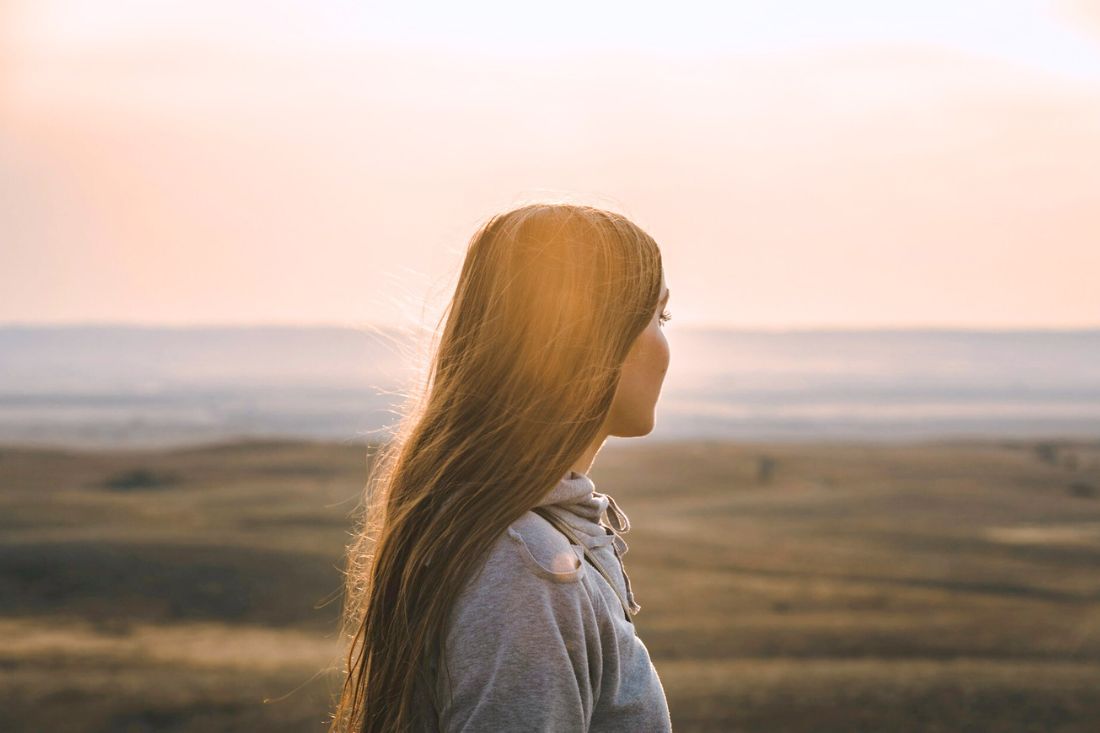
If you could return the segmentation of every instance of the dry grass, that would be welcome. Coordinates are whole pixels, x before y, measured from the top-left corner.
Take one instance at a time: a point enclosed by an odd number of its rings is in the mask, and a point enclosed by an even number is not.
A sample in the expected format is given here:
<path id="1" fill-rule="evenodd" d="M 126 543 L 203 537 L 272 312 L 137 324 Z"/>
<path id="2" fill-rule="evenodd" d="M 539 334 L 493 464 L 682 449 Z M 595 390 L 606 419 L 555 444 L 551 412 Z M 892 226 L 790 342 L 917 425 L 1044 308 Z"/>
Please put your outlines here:
<path id="1" fill-rule="evenodd" d="M 631 442 L 607 446 L 591 473 L 599 489 L 612 493 L 632 519 L 626 563 L 643 609 L 635 620 L 665 682 L 677 731 L 1094 731 L 1100 716 L 1100 491 L 1100 443 L 955 442 L 895 445 Z M 322 731 L 342 651 L 335 638 L 341 557 L 365 474 L 367 452 L 363 446 L 267 441 L 205 446 L 187 450 L 85 453 L 2 448 L 0 457 L 0 731 Z M 120 480 L 132 476 L 172 478 L 161 481 Z"/>

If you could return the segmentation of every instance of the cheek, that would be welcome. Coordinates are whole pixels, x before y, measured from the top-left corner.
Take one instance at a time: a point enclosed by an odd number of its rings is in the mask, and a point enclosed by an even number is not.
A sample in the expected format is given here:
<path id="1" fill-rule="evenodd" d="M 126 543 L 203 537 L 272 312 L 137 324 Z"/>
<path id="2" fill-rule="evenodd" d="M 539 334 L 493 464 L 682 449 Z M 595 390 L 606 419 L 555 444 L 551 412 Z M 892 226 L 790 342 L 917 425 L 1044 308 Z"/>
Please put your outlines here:
<path id="1" fill-rule="evenodd" d="M 643 333 L 639 359 L 644 365 L 644 369 L 650 374 L 656 377 L 662 377 L 667 370 L 670 360 L 670 348 L 662 328 L 658 326 L 653 326 Z"/>
<path id="2" fill-rule="evenodd" d="M 651 392 L 655 385 L 660 386 L 670 363 L 670 348 L 662 328 L 655 323 L 641 333 L 635 342 L 624 364 L 624 375 L 630 391 L 638 390 L 647 393 Z"/>
<path id="3" fill-rule="evenodd" d="M 654 363 L 656 368 L 662 376 L 667 372 L 670 361 L 670 348 L 667 339 L 662 330 L 656 337 L 654 345 Z"/>

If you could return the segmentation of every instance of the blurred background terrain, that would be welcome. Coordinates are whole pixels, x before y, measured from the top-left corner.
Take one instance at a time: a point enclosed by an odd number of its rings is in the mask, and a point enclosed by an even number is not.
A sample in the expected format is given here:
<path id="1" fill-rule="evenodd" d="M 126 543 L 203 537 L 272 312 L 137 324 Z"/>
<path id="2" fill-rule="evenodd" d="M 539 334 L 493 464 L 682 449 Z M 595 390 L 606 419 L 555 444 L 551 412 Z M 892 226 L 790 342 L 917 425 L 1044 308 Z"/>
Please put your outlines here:
<path id="1" fill-rule="evenodd" d="M 625 561 L 643 608 L 635 620 L 665 685 L 677 731 L 1093 731 L 1100 710 L 1100 441 L 927 441 L 902 444 L 699 441 L 608 445 L 591 472 L 598 488 L 615 496 L 634 524 Z M 335 628 L 340 556 L 371 449 L 332 441 L 234 441 L 188 448 L 94 451 L 4 448 L 0 455 L 0 727 L 4 731 L 321 731 L 340 663 Z"/>
<path id="2" fill-rule="evenodd" d="M 635 621 L 659 668 L 678 731 L 1094 730 L 1100 707 L 1100 441 L 1100 378 L 1100 331 L 862 331 L 755 333 L 687 328 L 668 333 L 675 359 L 663 392 L 657 429 L 643 440 L 611 439 L 591 471 L 599 489 L 614 495 L 633 520 L 627 563 L 644 609 Z M 370 461 L 410 386 L 418 341 L 411 332 L 294 328 L 27 327 L 0 329 L 0 438 L 0 711 L 0 731 L 322 731 L 342 663 L 337 635 L 342 557 Z"/>

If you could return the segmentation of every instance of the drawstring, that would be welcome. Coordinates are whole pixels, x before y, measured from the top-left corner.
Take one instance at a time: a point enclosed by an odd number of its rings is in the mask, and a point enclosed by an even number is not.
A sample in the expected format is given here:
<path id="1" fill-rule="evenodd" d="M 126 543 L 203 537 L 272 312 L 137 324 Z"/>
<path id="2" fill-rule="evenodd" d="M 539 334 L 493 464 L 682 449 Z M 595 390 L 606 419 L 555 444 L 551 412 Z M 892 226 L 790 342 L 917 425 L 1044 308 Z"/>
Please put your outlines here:
<path id="1" fill-rule="evenodd" d="M 630 524 L 629 519 L 611 496 L 604 494 L 608 500 L 607 516 L 611 531 L 614 536 L 613 545 L 616 556 L 619 562 L 626 590 L 627 597 L 630 603 L 632 612 L 636 614 L 640 607 L 635 601 L 631 587 L 630 580 L 621 557 L 628 549 L 625 541 L 619 536 L 619 532 L 626 532 L 630 530 Z"/>
<path id="2" fill-rule="evenodd" d="M 608 499 L 608 508 L 607 513 L 609 525 L 618 532 L 626 532 L 630 530 L 630 525 L 629 518 L 619 507 L 612 496 L 606 494 L 602 494 Z"/>
<path id="3" fill-rule="evenodd" d="M 630 524 L 629 519 L 611 496 L 606 494 L 599 494 L 608 500 L 606 513 L 608 534 L 618 556 L 625 554 L 628 549 L 628 545 L 620 535 L 630 530 Z"/>

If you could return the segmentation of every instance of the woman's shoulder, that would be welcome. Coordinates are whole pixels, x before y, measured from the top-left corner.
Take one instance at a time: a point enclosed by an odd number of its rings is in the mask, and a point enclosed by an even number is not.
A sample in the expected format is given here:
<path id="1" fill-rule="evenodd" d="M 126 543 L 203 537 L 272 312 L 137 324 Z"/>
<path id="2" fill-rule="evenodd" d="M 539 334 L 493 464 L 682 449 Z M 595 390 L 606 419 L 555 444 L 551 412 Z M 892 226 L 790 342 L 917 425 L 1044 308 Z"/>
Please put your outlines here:
<path id="1" fill-rule="evenodd" d="M 442 701 L 439 712 L 442 730 L 586 730 L 603 673 L 604 645 L 598 608 L 584 579 L 584 566 L 566 538 L 534 512 L 525 514 L 500 533 L 482 565 L 456 600 L 442 649 L 443 663 L 437 667 L 438 699 Z"/>
<path id="2" fill-rule="evenodd" d="M 452 634 L 463 636 L 477 635 L 483 625 L 495 636 L 503 626 L 518 624 L 524 627 L 523 634 L 535 633 L 540 625 L 556 628 L 563 624 L 585 628 L 596 619 L 597 611 L 590 590 L 583 582 L 586 565 L 578 548 L 544 519 L 533 512 L 527 512 L 506 528 L 492 545 L 484 561 L 456 599 Z"/>
<path id="3" fill-rule="evenodd" d="M 574 545 L 550 523 L 534 512 L 527 512 L 506 527 L 490 547 L 482 563 L 468 580 L 459 600 L 464 603 L 499 602 L 511 595 L 534 593 L 559 598 L 565 586 L 572 586 L 580 593 L 586 565 L 580 548 Z"/>

